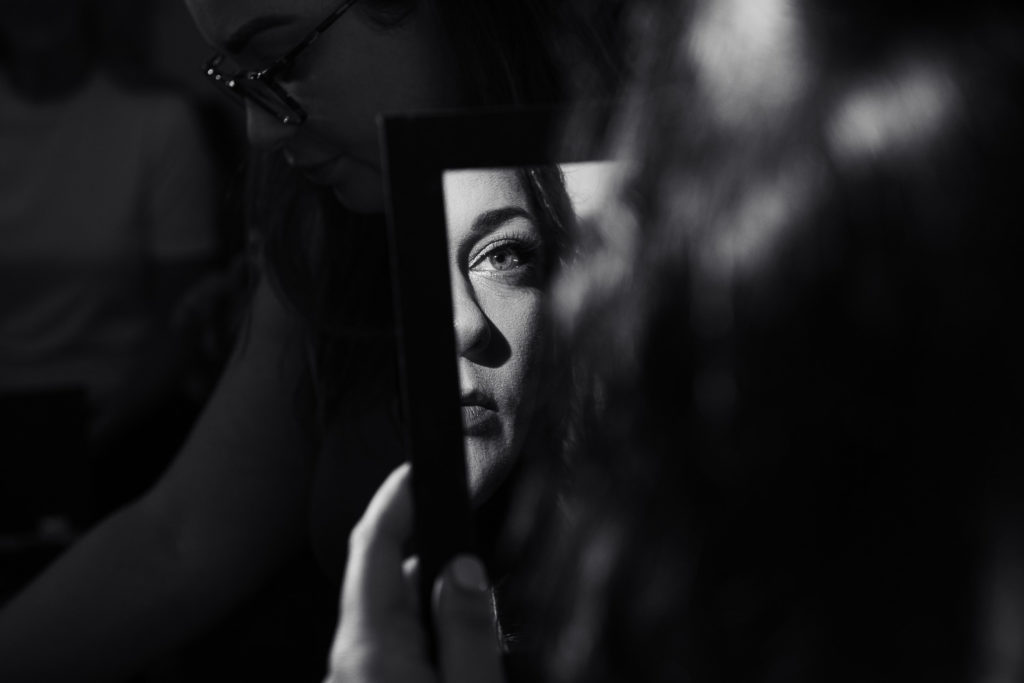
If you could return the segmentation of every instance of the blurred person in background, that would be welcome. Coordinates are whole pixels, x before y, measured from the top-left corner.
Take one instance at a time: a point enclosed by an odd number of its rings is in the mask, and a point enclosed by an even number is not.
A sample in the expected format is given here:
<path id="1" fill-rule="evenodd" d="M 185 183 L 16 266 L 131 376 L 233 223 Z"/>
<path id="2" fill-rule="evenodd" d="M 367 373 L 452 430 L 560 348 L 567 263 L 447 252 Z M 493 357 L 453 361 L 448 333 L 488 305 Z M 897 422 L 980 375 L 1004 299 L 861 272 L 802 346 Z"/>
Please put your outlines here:
<path id="1" fill-rule="evenodd" d="M 535 652 L 523 681 L 707 681 L 1020 680 L 1022 641 L 1022 394 L 1020 157 L 1024 146 L 1024 25 L 1019 9 L 994 4 L 818 3 L 783 0 L 666 2 L 635 3 L 630 24 L 640 66 L 610 145 L 632 165 L 614 199 L 579 242 L 592 247 L 555 287 L 555 311 L 581 372 L 585 406 L 568 489 L 540 463 L 537 480 L 521 489 L 517 526 L 530 529 L 515 550 L 534 561 L 528 635 Z M 486 576 L 474 557 L 457 557 L 440 578 L 436 593 L 440 672 L 433 672 L 402 558 L 413 523 L 407 470 L 401 469 L 383 485 L 354 533 L 330 681 L 429 681 L 494 683 L 505 680 Z"/>
<path id="2" fill-rule="evenodd" d="M 194 409 L 183 393 L 181 377 L 189 366 L 193 346 L 172 322 L 178 299 L 210 269 L 220 247 L 216 218 L 216 177 L 200 120 L 190 102 L 172 90 L 142 86 L 138 62 L 125 67 L 101 22 L 100 5 L 90 0 L 13 0 L 0 7 L 0 407 L 1 524 L 12 567 L 16 557 L 32 560 L 24 571 L 35 569 L 36 552 L 64 545 L 99 516 L 139 494 L 158 474 L 183 436 Z M 24 576 L 13 576 L 3 590 L 8 593 Z"/>

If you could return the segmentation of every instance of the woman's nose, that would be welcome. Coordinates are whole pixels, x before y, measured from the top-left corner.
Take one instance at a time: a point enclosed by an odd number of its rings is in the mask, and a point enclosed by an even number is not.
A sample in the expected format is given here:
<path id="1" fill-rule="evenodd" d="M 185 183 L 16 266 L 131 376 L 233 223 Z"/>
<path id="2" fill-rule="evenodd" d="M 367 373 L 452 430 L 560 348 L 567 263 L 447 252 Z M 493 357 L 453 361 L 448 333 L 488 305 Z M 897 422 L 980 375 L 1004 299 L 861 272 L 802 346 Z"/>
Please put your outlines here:
<path id="1" fill-rule="evenodd" d="M 454 320 L 457 352 L 459 356 L 472 360 L 476 356 L 485 352 L 489 344 L 491 324 L 481 308 L 463 275 L 459 273 L 452 278 Z"/>
<path id="2" fill-rule="evenodd" d="M 246 117 L 247 135 L 250 145 L 258 149 L 269 150 L 277 148 L 286 140 L 296 133 L 297 126 L 283 124 L 275 117 L 254 103 L 246 101 Z"/>

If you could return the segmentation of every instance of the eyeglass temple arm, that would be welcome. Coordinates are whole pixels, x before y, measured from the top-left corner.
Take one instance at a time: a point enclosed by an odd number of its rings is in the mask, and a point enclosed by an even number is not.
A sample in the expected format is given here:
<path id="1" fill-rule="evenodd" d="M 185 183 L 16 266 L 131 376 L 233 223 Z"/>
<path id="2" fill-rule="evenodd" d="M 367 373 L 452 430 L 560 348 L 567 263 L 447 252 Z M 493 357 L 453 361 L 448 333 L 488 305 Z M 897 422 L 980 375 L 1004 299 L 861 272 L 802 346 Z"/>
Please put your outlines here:
<path id="1" fill-rule="evenodd" d="M 347 11 L 358 0 L 346 0 L 318 25 L 314 29 L 306 38 L 273 64 L 260 73 L 261 76 L 270 75 L 291 63 L 297 55 L 314 43 L 324 31 L 325 31 Z"/>

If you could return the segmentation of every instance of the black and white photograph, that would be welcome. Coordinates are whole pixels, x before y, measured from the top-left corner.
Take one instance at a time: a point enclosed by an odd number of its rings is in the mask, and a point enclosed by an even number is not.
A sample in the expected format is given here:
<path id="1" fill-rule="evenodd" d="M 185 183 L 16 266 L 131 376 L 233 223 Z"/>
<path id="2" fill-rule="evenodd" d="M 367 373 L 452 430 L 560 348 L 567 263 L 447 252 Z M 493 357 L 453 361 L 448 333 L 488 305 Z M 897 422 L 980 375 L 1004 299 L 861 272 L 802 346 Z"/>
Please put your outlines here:
<path id="1" fill-rule="evenodd" d="M 1024 209 L 1024 5 L 1006 1 L 850 0 L 0 0 L 0 683 L 225 683 L 821 683 L 1024 683 Z"/>

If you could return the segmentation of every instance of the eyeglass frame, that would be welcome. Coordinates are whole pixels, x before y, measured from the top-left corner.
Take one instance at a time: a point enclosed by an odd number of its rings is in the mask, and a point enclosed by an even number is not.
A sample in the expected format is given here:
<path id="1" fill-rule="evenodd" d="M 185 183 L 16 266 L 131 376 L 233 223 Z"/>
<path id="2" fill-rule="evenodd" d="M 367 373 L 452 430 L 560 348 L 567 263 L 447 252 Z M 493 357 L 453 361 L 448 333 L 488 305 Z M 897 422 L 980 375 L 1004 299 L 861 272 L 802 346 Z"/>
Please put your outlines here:
<path id="1" fill-rule="evenodd" d="M 296 58 L 309 47 L 328 29 L 355 4 L 358 0 L 346 0 L 323 20 L 307 35 L 301 41 L 268 67 L 256 70 L 241 69 L 231 77 L 217 68 L 226 58 L 225 54 L 219 51 L 205 64 L 204 71 L 206 78 L 219 89 L 241 103 L 245 101 L 252 102 L 271 115 L 284 125 L 300 125 L 308 118 L 308 114 L 301 106 L 273 77 L 290 67 Z M 236 84 L 243 79 L 260 87 L 265 87 L 290 114 L 274 110 L 271 106 L 252 95 Z"/>

